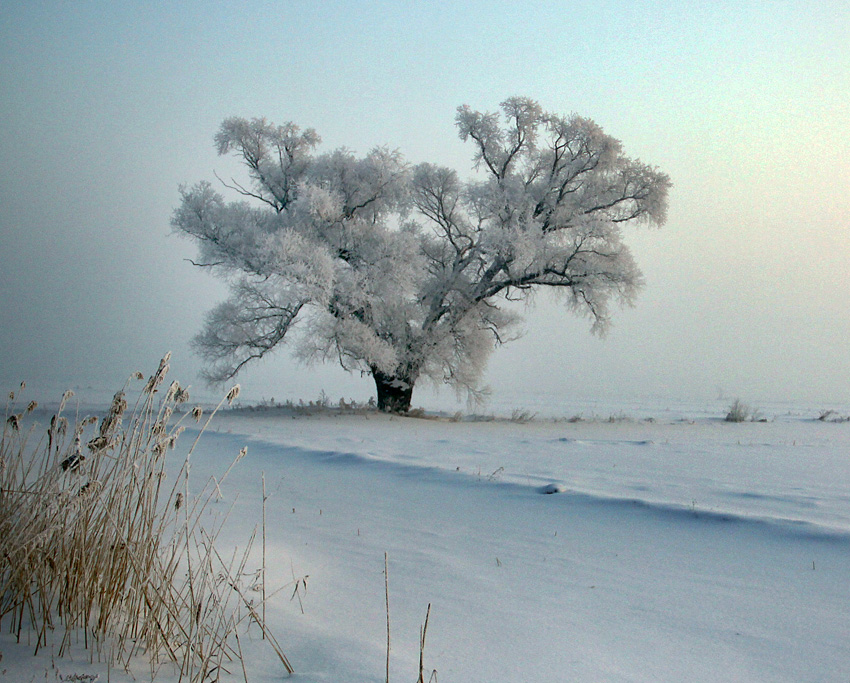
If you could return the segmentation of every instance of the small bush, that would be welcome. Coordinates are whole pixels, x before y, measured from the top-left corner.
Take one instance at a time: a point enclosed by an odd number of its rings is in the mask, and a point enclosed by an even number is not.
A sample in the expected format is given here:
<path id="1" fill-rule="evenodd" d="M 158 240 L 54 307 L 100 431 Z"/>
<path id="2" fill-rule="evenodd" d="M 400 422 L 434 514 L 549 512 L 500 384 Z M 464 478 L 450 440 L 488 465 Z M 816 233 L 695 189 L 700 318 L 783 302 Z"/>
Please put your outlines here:
<path id="1" fill-rule="evenodd" d="M 850 417 L 841 415 L 837 411 L 833 410 L 823 410 L 820 414 L 817 420 L 822 422 L 841 423 L 850 421 Z"/>
<path id="2" fill-rule="evenodd" d="M 761 418 L 758 410 L 752 408 L 747 404 L 736 398 L 729 408 L 724 421 L 738 423 L 748 421 L 759 421 Z"/>
<path id="3" fill-rule="evenodd" d="M 536 418 L 536 414 L 528 410 L 516 408 L 512 412 L 510 420 L 512 422 L 520 424 L 525 424 L 531 422 Z"/>

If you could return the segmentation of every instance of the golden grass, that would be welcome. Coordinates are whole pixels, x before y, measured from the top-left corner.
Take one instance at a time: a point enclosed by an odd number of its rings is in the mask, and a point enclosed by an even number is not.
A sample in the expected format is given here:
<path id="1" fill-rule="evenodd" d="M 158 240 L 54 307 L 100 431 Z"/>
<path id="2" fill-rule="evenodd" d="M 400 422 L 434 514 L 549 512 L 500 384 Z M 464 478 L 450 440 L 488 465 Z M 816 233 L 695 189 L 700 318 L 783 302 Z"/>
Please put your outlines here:
<path id="1" fill-rule="evenodd" d="M 201 435 L 219 407 L 239 394 L 236 386 L 205 421 L 176 475 L 166 472 L 166 454 L 174 447 L 187 419 L 202 420 L 202 410 L 181 411 L 178 407 L 189 399 L 188 391 L 175 382 L 165 389 L 168 355 L 145 384 L 132 411 L 125 396 L 130 381 L 145 379 L 137 372 L 116 395 L 104 417 L 69 421 L 63 414 L 70 392 L 66 393 L 45 434 L 38 440 L 35 426 L 25 431 L 26 413 L 35 409 L 34 402 L 17 414 L 15 395 L 10 394 L 0 447 L 0 627 L 35 641 L 34 653 L 50 645 L 60 657 L 80 641 L 92 658 L 129 671 L 143 661 L 153 679 L 162 666 L 173 663 L 182 682 L 216 681 L 223 672 L 239 671 L 247 682 L 238 631 L 255 622 L 288 673 L 293 668 L 240 583 L 251 548 L 251 541 L 242 555 L 226 559 L 214 546 L 222 523 L 210 530 L 200 524 L 205 510 L 227 474 L 192 494 L 189 484 L 191 458 Z"/>

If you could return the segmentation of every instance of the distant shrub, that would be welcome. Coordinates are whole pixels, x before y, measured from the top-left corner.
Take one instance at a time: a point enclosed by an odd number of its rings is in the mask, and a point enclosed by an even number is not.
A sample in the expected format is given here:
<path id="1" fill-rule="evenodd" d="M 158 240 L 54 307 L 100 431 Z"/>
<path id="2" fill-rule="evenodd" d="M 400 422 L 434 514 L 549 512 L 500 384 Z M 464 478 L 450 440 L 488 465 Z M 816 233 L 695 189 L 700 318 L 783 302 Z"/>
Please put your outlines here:
<path id="1" fill-rule="evenodd" d="M 761 418 L 758 410 L 752 408 L 747 404 L 736 398 L 730 406 L 724 421 L 738 423 L 748 421 L 759 421 Z"/>
<path id="2" fill-rule="evenodd" d="M 524 424 L 533 421 L 537 415 L 529 410 L 516 408 L 512 412 L 511 416 L 510 421 L 515 423 Z"/>
<path id="3" fill-rule="evenodd" d="M 850 417 L 846 416 L 843 416 L 834 410 L 823 410 L 817 419 L 822 422 L 841 423 L 850 421 Z"/>

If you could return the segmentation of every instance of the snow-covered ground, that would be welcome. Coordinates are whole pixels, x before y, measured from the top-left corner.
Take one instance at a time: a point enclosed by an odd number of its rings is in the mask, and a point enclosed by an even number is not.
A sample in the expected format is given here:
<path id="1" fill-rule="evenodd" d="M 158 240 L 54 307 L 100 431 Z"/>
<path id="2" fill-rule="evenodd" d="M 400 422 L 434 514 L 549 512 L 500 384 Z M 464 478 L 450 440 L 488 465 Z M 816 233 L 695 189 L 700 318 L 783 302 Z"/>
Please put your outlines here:
<path id="1" fill-rule="evenodd" d="M 599 413 L 597 419 L 528 422 L 398 418 L 369 412 L 300 414 L 281 409 L 228 411 L 218 414 L 194 456 L 192 475 L 197 482 L 223 471 L 246 443 L 249 451 L 230 476 L 215 512 L 231 511 L 220 546 L 239 546 L 261 520 L 263 472 L 267 491 L 268 590 L 284 587 L 268 604 L 266 618 L 296 670 L 295 681 L 385 681 L 386 621 L 384 558 L 387 554 L 392 646 L 390 680 L 414 682 L 418 674 L 419 629 L 431 604 L 425 651 L 425 681 L 435 668 L 440 683 L 483 681 L 850 681 L 850 423 L 819 423 L 817 410 L 763 410 L 768 422 L 730 424 L 711 408 L 643 413 Z M 81 662 L 34 660 L 4 632 L 0 645 L 5 680 L 50 680 L 104 670 Z M 250 681 L 277 681 L 285 676 L 282 666 L 254 632 L 247 661 Z M 129 680 L 124 673 L 112 671 L 111 681 Z"/>

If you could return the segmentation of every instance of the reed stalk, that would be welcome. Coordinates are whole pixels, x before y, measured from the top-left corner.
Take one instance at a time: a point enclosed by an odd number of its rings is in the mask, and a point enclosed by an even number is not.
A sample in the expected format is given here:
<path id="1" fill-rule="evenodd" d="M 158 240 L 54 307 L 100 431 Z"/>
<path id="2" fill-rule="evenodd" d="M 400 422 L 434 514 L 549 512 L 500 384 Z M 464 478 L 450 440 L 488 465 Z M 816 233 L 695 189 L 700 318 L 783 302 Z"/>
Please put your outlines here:
<path id="1" fill-rule="evenodd" d="M 225 563 L 214 545 L 223 521 L 211 531 L 204 528 L 205 511 L 234 465 L 246 454 L 244 448 L 221 477 L 193 492 L 190 486 L 191 457 L 205 429 L 222 405 L 238 396 L 238 386 L 233 388 L 206 419 L 175 475 L 167 463 L 167 453 L 174 448 L 188 418 L 202 419 L 200 408 L 180 414 L 189 394 L 176 381 L 165 387 L 169 358 L 167 354 L 139 392 L 132 410 L 125 397 L 132 382 L 145 379 L 139 372 L 129 379 L 103 416 L 69 419 L 63 414 L 72 393 L 67 391 L 40 440 L 34 426 L 26 430 L 27 414 L 36 409 L 34 401 L 17 413 L 21 393 L 9 397 L 0 445 L 0 628 L 8 628 L 20 642 L 29 642 L 36 654 L 53 640 L 60 657 L 81 642 L 91 657 L 130 671 L 141 659 L 149 664 L 151 677 L 167 662 L 178 668 L 180 681 L 195 683 L 217 679 L 230 663 L 242 657 L 236 629 L 249 626 L 239 614 L 245 607 L 290 674 L 293 669 L 256 608 L 247 602 L 239 585 L 248 554 Z"/>

